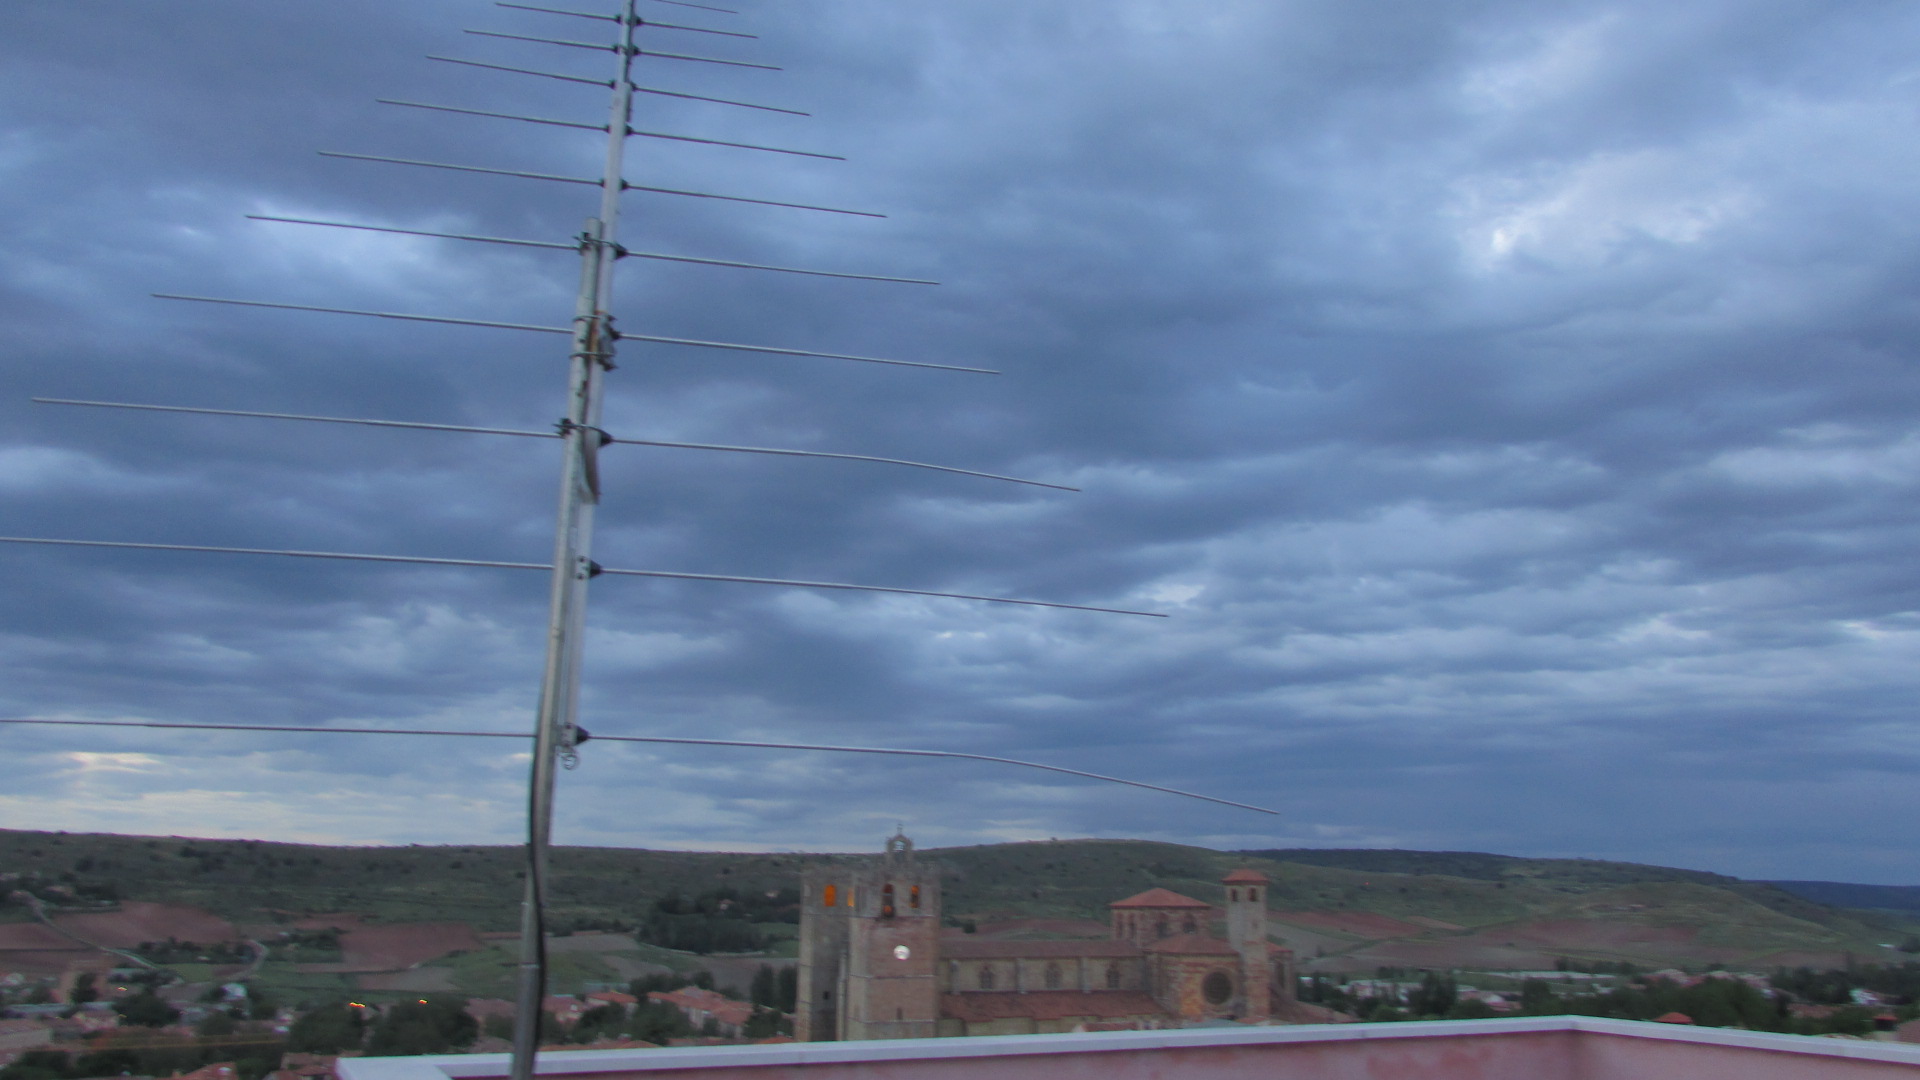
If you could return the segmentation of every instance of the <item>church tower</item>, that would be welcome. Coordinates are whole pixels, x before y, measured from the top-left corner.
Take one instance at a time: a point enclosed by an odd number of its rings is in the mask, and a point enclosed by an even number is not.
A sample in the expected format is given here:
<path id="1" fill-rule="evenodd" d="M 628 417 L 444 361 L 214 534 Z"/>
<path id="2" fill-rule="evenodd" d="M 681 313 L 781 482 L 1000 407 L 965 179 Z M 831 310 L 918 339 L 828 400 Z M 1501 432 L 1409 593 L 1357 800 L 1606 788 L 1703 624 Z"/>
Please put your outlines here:
<path id="1" fill-rule="evenodd" d="M 934 1037 L 938 1032 L 939 1002 L 937 967 L 941 909 L 938 871 L 917 861 L 911 840 L 899 832 L 887 841 L 883 856 L 855 875 L 848 919 L 844 1001 L 839 1037 L 846 1039 L 886 1039 Z"/>
<path id="2" fill-rule="evenodd" d="M 855 898 L 850 867 L 831 864 L 808 867 L 803 871 L 796 1000 L 795 1039 L 800 1042 L 834 1040 L 840 1037 L 840 1021 L 845 993 L 845 964 L 848 947 L 848 928 Z"/>
<path id="3" fill-rule="evenodd" d="M 1249 869 L 1239 869 L 1228 874 L 1222 881 L 1226 891 L 1227 941 L 1239 957 L 1241 999 L 1237 1012 L 1242 1019 L 1263 1020 L 1272 1016 L 1273 971 L 1267 934 L 1267 889 L 1270 883 L 1264 875 Z"/>

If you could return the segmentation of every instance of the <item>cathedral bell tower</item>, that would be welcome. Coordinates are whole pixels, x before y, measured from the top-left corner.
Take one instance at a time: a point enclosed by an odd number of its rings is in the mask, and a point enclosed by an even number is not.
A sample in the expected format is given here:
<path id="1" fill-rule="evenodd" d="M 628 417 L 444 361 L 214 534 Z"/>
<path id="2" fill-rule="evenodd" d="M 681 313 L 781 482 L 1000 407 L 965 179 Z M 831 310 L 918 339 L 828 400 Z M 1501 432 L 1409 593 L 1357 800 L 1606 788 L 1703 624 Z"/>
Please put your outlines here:
<path id="1" fill-rule="evenodd" d="M 846 1039 L 932 1038 L 938 1030 L 939 994 L 936 970 L 940 924 L 939 873 L 918 863 L 911 840 L 899 832 L 887 841 L 883 856 L 859 873 L 848 931 L 846 994 L 841 1032 Z"/>
<path id="2" fill-rule="evenodd" d="M 1264 875 L 1249 869 L 1239 869 L 1228 874 L 1222 881 L 1226 892 L 1227 934 L 1228 943 L 1239 956 L 1241 1000 L 1236 1011 L 1244 1020 L 1266 1020 L 1272 1015 L 1273 967 L 1267 935 L 1267 890 L 1270 882 Z"/>
<path id="3" fill-rule="evenodd" d="M 798 1042 L 933 1037 L 938 1031 L 939 992 L 936 971 L 941 912 L 938 869 L 918 862 L 911 840 L 900 832 L 888 840 L 882 856 L 859 865 L 831 865 L 806 871 L 801 919 L 796 1036 Z"/>

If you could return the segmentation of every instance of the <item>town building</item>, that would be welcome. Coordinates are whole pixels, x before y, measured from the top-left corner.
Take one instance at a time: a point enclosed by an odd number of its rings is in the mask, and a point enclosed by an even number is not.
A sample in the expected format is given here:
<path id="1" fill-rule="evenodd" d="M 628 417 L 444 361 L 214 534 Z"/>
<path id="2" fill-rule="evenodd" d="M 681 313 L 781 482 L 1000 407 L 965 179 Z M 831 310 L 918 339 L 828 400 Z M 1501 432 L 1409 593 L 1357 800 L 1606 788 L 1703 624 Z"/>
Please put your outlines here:
<path id="1" fill-rule="evenodd" d="M 1292 952 L 1267 940 L 1266 877 L 1250 870 L 1237 870 L 1222 879 L 1225 937 L 1215 936 L 1216 906 L 1159 887 L 1110 904 L 1110 935 L 1104 940 L 1001 941 L 975 938 L 942 928 L 940 871 L 917 857 L 907 836 L 889 838 L 881 857 L 858 864 L 811 867 L 804 876 L 795 1035 L 800 1042 L 1166 1028 L 1221 1021 L 1264 1022 L 1296 1020 L 1295 981 Z"/>

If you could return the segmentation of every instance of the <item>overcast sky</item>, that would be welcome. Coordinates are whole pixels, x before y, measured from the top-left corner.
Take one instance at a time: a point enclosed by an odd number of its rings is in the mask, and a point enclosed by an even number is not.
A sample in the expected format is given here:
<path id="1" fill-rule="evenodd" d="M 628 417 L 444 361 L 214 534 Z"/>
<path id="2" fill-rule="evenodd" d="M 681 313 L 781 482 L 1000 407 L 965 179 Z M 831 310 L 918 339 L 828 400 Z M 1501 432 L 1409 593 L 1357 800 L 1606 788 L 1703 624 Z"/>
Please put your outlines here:
<path id="1" fill-rule="evenodd" d="M 884 220 L 630 192 L 620 238 L 639 250 L 941 280 L 935 288 L 624 260 L 616 295 L 623 330 L 998 368 L 994 376 L 624 343 L 605 419 L 614 436 L 802 448 L 923 460 L 1083 487 L 1079 495 L 885 465 L 612 447 L 595 554 L 606 566 L 850 581 L 1166 611 L 1163 619 L 734 585 L 602 577 L 593 588 L 582 722 L 597 733 L 872 743 L 1029 758 L 1272 806 L 1279 817 L 990 765 L 590 743 L 560 788 L 559 842 L 676 848 L 870 850 L 899 822 L 925 846 L 1067 836 L 1141 837 L 1222 847 L 1382 846 L 1633 860 L 1755 876 L 1920 884 L 1920 728 L 1920 341 L 1920 8 L 1899 2 L 1111 0 L 736 0 L 728 15 L 642 0 L 647 18 L 759 34 L 751 41 L 650 27 L 653 48 L 779 64 L 781 73 L 643 58 L 642 85 L 805 109 L 807 118 L 642 95 L 636 128 L 846 155 L 846 163 L 634 138 L 633 183 L 885 212 Z M 606 94 L 590 86 L 429 62 L 428 53 L 607 78 L 610 55 L 463 35 L 462 27 L 597 41 L 610 25 L 465 1 L 9 0 L 0 14 L 0 534 L 535 561 L 549 558 L 558 446 L 544 441 L 31 405 L 36 395 L 543 429 L 563 412 L 563 337 L 157 300 L 156 291 L 558 325 L 571 317 L 578 259 L 568 253 L 249 221 L 250 212 L 565 242 L 597 205 L 590 187 L 321 158 L 324 149 L 587 177 L 603 155 L 594 133 L 380 105 L 376 96 L 600 123 Z M 540 572 L 357 565 L 239 556 L 0 545 L 0 716 L 528 730 L 538 681 L 547 582 Z M 0 826 L 361 843 L 511 842 L 520 836 L 527 760 L 503 740 L 4 728 Z"/>

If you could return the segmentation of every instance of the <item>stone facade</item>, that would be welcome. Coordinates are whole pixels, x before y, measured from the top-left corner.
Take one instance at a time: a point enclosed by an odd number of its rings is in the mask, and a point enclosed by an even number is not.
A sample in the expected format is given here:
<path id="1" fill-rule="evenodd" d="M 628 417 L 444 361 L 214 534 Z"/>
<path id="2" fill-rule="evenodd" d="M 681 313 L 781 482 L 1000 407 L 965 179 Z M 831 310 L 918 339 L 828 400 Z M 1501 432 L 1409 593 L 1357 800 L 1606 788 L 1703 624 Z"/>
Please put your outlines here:
<path id="1" fill-rule="evenodd" d="M 999 941 L 942 931 L 938 870 L 919 862 L 907 837 L 895 835 L 880 858 L 860 865 L 811 867 L 803 877 L 796 1039 L 810 1041 L 1175 1027 L 1206 1021 L 1270 1022 L 1292 1002 L 1295 983 L 1291 952 L 1268 942 L 1266 916 L 1267 879 L 1251 870 L 1237 870 L 1223 879 L 1226 938 L 1213 936 L 1221 908 L 1160 888 L 1111 903 L 1108 940 Z"/>

